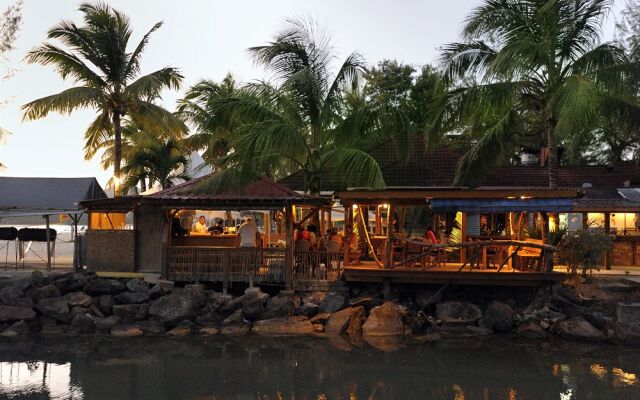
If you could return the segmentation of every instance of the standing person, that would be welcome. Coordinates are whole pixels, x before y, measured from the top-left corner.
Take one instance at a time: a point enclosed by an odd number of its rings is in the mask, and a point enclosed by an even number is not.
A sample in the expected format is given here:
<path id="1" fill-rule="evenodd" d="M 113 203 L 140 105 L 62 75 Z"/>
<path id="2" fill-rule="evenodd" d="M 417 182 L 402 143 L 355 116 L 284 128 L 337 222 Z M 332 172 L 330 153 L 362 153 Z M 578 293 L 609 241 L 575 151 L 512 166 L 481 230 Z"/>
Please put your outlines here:
<path id="1" fill-rule="evenodd" d="M 216 219 L 215 225 L 213 227 L 209 228 L 209 232 L 215 235 L 219 235 L 224 233 L 224 229 L 223 222 L 221 219 Z"/>
<path id="2" fill-rule="evenodd" d="M 238 237 L 239 247 L 256 247 L 259 239 L 259 233 L 257 225 L 253 221 L 252 216 L 247 216 L 244 223 L 239 227 L 238 233 Z"/>
<path id="3" fill-rule="evenodd" d="M 194 232 L 197 233 L 206 233 L 208 232 L 208 228 L 206 223 L 206 219 L 204 215 L 201 215 L 198 220 L 194 226 Z"/>
<path id="4" fill-rule="evenodd" d="M 307 225 L 307 229 L 309 236 L 309 240 L 312 249 L 317 249 L 318 243 L 317 233 L 317 229 L 315 225 L 313 224 L 309 224 Z"/>
<path id="5" fill-rule="evenodd" d="M 423 239 L 427 242 L 432 244 L 436 244 L 439 242 L 438 241 L 433 230 L 433 228 L 431 225 L 427 225 Z"/>
<path id="6" fill-rule="evenodd" d="M 347 249 L 351 252 L 356 252 L 358 249 L 358 243 L 357 238 L 354 232 L 353 233 L 353 229 L 352 225 L 348 224 L 347 224 L 344 231 L 343 238 L 343 242 Z"/>

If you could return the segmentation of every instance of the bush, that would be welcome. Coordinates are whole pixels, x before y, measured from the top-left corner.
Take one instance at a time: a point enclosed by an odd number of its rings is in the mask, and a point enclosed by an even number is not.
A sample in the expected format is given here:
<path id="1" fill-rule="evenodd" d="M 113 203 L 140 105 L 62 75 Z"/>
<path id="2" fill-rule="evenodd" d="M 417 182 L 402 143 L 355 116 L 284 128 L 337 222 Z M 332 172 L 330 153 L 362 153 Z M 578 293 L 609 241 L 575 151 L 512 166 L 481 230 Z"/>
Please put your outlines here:
<path id="1" fill-rule="evenodd" d="M 583 230 L 567 234 L 560 245 L 562 261 L 568 265 L 570 273 L 576 275 L 579 268 L 583 276 L 590 274 L 594 268 L 597 269 L 601 266 L 605 252 L 609 250 L 613 242 L 613 237 L 603 232 L 587 230 Z"/>

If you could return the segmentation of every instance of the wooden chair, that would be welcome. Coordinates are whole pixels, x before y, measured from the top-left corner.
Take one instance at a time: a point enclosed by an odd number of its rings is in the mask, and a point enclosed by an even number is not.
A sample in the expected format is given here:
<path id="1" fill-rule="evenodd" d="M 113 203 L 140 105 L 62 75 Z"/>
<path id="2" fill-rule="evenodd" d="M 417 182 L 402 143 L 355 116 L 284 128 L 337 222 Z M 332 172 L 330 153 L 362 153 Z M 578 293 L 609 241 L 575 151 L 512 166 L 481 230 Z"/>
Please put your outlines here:
<path id="1" fill-rule="evenodd" d="M 518 252 L 519 261 L 520 261 L 519 266 L 521 270 L 540 270 L 542 263 L 542 249 L 538 248 L 524 247 Z M 527 239 L 527 242 L 543 245 L 543 241 L 539 239 Z"/>

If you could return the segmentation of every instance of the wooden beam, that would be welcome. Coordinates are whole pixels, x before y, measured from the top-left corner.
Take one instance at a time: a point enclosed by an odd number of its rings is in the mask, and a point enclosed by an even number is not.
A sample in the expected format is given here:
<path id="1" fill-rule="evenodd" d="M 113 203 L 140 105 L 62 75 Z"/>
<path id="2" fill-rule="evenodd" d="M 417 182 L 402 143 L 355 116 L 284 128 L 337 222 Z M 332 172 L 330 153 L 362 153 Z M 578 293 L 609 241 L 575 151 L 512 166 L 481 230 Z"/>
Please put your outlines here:
<path id="1" fill-rule="evenodd" d="M 293 221 L 295 209 L 294 205 L 287 205 L 285 208 L 285 241 L 286 245 L 285 268 L 284 274 L 285 282 L 285 286 L 288 290 L 293 288 L 293 275 L 294 253 L 293 228 Z"/>

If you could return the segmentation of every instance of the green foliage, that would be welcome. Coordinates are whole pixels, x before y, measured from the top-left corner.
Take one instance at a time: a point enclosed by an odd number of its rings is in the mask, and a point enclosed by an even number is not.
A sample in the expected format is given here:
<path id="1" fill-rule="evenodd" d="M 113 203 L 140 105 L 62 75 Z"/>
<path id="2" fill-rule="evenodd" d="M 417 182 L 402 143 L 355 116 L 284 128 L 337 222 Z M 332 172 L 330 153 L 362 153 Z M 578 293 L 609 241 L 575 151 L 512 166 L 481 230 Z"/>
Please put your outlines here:
<path id="1" fill-rule="evenodd" d="M 44 118 L 51 112 L 67 114 L 79 109 L 90 108 L 98 110 L 98 115 L 85 132 L 85 156 L 88 160 L 109 141 L 114 147 L 113 155 L 114 175 L 120 176 L 122 119 L 126 118 L 147 129 L 178 137 L 186 133 L 186 127 L 182 121 L 170 112 L 153 103 L 164 89 L 178 89 L 183 77 L 176 68 L 166 67 L 146 75 L 140 75 L 140 58 L 148 43 L 151 34 L 161 27 L 162 23 L 156 23 L 144 36 L 134 49 L 127 49 L 132 32 L 129 17 L 101 2 L 80 4 L 79 10 L 83 15 L 84 25 L 80 26 L 65 19 L 48 31 L 48 38 L 60 42 L 63 47 L 50 42 L 46 42 L 30 51 L 26 58 L 28 62 L 54 67 L 62 79 L 70 79 L 77 85 L 57 94 L 35 100 L 23 106 L 24 118 L 30 120 Z"/>
<path id="2" fill-rule="evenodd" d="M 613 236 L 596 230 L 587 229 L 569 233 L 561 243 L 561 260 L 568 265 L 571 273 L 575 275 L 579 269 L 584 276 L 591 273 L 593 269 L 602 266 L 603 259 L 605 252 L 609 250 L 613 242 Z"/>

